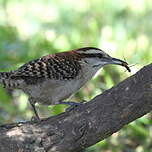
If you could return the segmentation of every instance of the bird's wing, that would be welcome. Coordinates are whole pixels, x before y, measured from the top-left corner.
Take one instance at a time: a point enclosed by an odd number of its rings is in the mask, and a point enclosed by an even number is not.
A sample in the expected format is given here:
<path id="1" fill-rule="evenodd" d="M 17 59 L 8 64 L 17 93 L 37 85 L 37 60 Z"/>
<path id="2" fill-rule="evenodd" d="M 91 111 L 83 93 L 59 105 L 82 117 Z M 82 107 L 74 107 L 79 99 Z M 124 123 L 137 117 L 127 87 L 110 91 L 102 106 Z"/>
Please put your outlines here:
<path id="1" fill-rule="evenodd" d="M 14 71 L 14 73 L 10 76 L 14 79 L 44 79 L 46 78 L 58 80 L 65 80 L 72 79 L 76 76 L 77 76 L 80 69 L 80 65 L 78 63 L 77 66 L 74 60 L 68 60 L 64 58 L 66 57 L 58 56 L 53 56 L 49 55 L 51 56 L 46 56 L 39 59 L 34 60 L 27 63 L 20 67 L 18 70 Z"/>
<path id="2" fill-rule="evenodd" d="M 11 77 L 13 78 L 17 78 L 30 77 L 47 77 L 43 74 L 44 72 L 44 71 L 46 68 L 46 64 L 41 62 L 40 63 L 40 59 L 36 59 L 36 60 L 31 61 L 25 64 L 15 71 L 14 72 Z"/>

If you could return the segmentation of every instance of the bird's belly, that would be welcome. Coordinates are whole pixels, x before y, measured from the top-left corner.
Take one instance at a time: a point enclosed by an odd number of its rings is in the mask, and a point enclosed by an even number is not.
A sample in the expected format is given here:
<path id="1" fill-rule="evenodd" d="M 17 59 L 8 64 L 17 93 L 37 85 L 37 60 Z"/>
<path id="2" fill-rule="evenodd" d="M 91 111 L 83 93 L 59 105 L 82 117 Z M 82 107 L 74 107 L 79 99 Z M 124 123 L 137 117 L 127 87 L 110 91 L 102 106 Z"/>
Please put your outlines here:
<path id="1" fill-rule="evenodd" d="M 79 90 L 82 85 L 81 86 L 81 81 L 79 80 L 72 80 L 70 81 L 69 81 L 65 83 L 61 83 L 59 87 L 56 87 L 53 91 L 55 96 L 54 97 L 55 101 L 62 101 L 66 99 Z"/>
<path id="2" fill-rule="evenodd" d="M 29 96 L 30 97 L 34 98 L 35 102 L 37 102 L 41 104 L 51 105 L 58 104 L 60 100 L 61 101 L 62 101 L 66 99 L 76 92 L 82 85 L 82 81 L 79 79 L 77 80 L 67 80 L 61 81 L 55 80 L 57 81 L 48 80 L 41 83 L 42 84 L 28 86 L 28 89 L 24 89 L 25 93 L 27 93 Z"/>

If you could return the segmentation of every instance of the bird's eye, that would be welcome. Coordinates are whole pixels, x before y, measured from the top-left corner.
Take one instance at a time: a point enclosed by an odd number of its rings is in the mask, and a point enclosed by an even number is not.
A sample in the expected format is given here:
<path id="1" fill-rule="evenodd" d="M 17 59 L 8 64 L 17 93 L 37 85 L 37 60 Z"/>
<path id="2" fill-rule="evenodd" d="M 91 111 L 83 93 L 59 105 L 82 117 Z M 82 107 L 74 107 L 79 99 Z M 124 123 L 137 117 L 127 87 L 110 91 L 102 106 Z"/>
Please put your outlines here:
<path id="1" fill-rule="evenodd" d="M 102 54 L 98 54 L 98 58 L 102 58 L 104 56 Z"/>

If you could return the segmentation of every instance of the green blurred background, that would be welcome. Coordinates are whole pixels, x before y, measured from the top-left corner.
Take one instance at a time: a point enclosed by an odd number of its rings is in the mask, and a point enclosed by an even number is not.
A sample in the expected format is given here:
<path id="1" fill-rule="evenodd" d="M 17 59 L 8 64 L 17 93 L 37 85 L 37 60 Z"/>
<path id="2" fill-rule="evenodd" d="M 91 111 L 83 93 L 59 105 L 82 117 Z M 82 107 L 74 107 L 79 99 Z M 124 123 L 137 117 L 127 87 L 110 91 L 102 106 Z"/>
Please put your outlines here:
<path id="1" fill-rule="evenodd" d="M 79 101 L 83 100 L 89 100 L 98 94 L 123 80 L 133 74 L 145 65 L 149 64 L 152 60 L 152 46 L 150 45 L 152 40 L 152 0 L 92 0 L 49 0 L 0 0 L 0 71 L 14 70 L 26 62 L 47 54 L 88 46 L 99 47 L 112 56 L 117 58 L 124 59 L 131 65 L 135 65 L 131 67 L 132 72 L 130 73 L 126 72 L 124 68 L 111 65 L 106 67 L 101 71 L 78 92 L 71 100 Z M 149 114 L 126 126 L 120 131 L 107 139 L 85 150 L 85 152 L 148 152 L 152 151 L 152 115 Z M 33 114 L 30 106 L 27 100 L 27 96 L 19 90 L 7 90 L 1 87 L 0 88 L 0 124 L 30 120 Z M 60 113 L 64 111 L 66 107 L 62 105 L 52 106 L 47 107 L 38 105 L 37 107 L 41 117 L 46 117 Z"/>

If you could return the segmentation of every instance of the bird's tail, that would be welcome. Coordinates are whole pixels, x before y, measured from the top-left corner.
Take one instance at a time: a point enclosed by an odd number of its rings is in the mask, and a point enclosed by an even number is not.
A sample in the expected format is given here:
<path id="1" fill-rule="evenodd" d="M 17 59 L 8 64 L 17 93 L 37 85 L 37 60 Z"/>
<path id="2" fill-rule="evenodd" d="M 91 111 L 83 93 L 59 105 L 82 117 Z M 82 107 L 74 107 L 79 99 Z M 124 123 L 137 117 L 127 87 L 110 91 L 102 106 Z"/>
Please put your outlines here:
<path id="1" fill-rule="evenodd" d="M 0 72 L 0 84 L 7 88 L 14 88 L 18 86 L 19 86 L 19 81 L 17 80 L 13 80 L 11 77 L 12 72 Z"/>
<path id="2" fill-rule="evenodd" d="M 0 83 L 2 83 L 4 79 L 9 79 L 11 73 L 9 72 L 0 72 Z"/>

